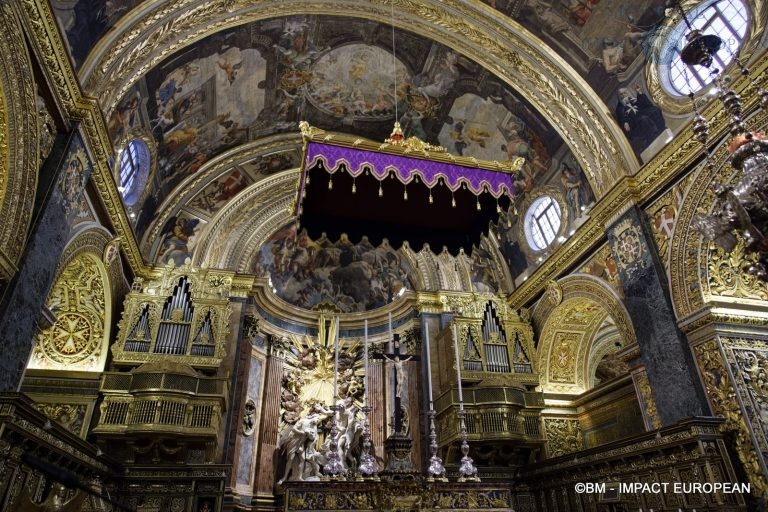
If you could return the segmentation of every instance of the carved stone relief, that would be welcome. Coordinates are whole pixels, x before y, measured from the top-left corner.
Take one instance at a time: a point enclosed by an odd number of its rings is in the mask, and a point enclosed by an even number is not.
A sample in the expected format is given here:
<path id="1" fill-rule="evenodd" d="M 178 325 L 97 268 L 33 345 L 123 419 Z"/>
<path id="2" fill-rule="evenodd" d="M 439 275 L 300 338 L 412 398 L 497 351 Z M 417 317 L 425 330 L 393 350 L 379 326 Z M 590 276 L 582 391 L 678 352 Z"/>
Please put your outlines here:
<path id="1" fill-rule="evenodd" d="M 546 438 L 546 443 L 547 455 L 550 457 L 556 457 L 581 450 L 583 447 L 583 437 L 579 421 L 574 419 L 554 418 L 544 418 L 544 427 Z"/>
<path id="2" fill-rule="evenodd" d="M 61 273 L 49 294 L 46 305 L 56 318 L 52 326 L 43 330 L 37 335 L 32 357 L 29 364 L 29 368 L 60 368 L 96 371 L 100 370 L 100 362 L 105 340 L 106 296 L 103 270 L 96 256 L 85 253 L 74 258 Z"/>
<path id="3" fill-rule="evenodd" d="M 744 415 L 739 403 L 738 394 L 746 395 L 751 402 L 751 395 L 756 393 L 761 403 L 765 399 L 759 383 L 754 390 L 741 375 L 742 371 L 734 361 L 725 362 L 721 353 L 720 344 L 717 340 L 711 340 L 695 346 L 694 352 L 714 414 L 722 416 L 725 420 L 720 429 L 725 432 L 733 432 L 735 449 L 753 488 L 753 491 L 768 497 L 768 482 L 762 470 L 761 457 L 752 441 L 751 429 L 749 423 L 755 416 Z M 760 342 L 761 348 L 760 355 L 754 353 L 750 355 L 742 354 L 741 360 L 745 362 L 752 359 L 753 363 L 747 363 L 746 376 L 752 375 L 751 367 L 760 372 L 761 362 L 765 357 L 764 351 L 766 347 L 765 342 Z M 728 369 L 729 365 L 739 376 L 741 390 L 737 390 L 732 381 Z M 733 349 L 729 350 L 730 340 L 722 338 L 723 348 L 733 356 Z M 761 432 L 761 436 L 764 445 L 765 434 Z M 761 431 L 763 427 L 759 424 L 755 426 Z M 753 404 L 750 408 L 752 412 L 756 412 Z"/>

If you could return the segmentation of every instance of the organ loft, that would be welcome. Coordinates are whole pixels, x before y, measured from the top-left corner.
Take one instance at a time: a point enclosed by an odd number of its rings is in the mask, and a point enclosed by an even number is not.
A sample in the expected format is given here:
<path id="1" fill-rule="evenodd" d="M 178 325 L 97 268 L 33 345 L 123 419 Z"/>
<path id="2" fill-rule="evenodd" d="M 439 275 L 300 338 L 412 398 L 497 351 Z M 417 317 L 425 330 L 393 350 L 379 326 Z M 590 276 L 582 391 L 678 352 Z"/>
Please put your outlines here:
<path id="1" fill-rule="evenodd" d="M 768 100 L 767 3 L 762 0 L 315 0 L 6 0 L 0 3 L 0 400 L 0 510 L 25 512 L 483 511 L 488 512 L 750 512 L 768 509 L 768 141 L 766 135 Z"/>

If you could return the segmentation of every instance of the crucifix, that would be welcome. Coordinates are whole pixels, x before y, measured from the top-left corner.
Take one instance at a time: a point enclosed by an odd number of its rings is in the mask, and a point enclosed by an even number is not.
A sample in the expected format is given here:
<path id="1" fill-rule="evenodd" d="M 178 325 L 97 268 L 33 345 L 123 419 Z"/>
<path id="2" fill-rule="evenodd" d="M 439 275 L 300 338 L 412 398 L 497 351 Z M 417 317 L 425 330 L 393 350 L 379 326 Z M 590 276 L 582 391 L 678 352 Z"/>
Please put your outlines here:
<path id="1" fill-rule="evenodd" d="M 407 376 L 404 366 L 404 362 L 412 360 L 418 361 L 420 357 L 413 355 L 407 355 L 400 352 L 400 339 L 399 334 L 393 334 L 393 349 L 391 353 L 382 353 L 372 357 L 379 359 L 384 359 L 393 363 L 395 373 L 394 414 L 394 429 L 395 435 L 400 435 L 404 434 L 403 424 L 402 395 L 406 390 Z"/>

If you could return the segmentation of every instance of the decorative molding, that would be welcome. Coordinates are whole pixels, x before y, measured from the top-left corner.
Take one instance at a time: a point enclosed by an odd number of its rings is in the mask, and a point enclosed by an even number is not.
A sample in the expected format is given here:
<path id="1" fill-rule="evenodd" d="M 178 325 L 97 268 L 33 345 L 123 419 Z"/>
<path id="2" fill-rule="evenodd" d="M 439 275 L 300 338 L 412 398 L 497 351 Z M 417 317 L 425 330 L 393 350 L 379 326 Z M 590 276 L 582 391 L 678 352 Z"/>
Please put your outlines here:
<path id="1" fill-rule="evenodd" d="M 10 280 L 15 273 L 24 249 L 33 211 L 40 161 L 38 114 L 36 86 L 21 24 L 12 3 L 3 1 L 0 5 L 0 29 L 3 33 L 0 43 L 0 280 Z"/>

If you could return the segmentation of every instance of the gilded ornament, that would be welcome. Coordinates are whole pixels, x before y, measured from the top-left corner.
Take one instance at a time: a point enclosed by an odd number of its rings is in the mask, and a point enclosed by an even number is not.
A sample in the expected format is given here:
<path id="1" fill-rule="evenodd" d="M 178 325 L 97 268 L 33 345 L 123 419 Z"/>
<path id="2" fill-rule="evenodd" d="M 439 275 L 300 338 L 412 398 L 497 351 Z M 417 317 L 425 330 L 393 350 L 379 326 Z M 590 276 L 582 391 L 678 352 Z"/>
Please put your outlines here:
<path id="1" fill-rule="evenodd" d="M 38 334 L 30 365 L 34 368 L 50 368 L 63 367 L 67 369 L 100 370 L 99 362 L 102 357 L 102 348 L 106 341 L 105 327 L 106 299 L 103 277 L 95 256 L 91 254 L 81 254 L 72 260 L 58 277 L 48 297 L 46 304 L 56 317 L 55 323 Z"/>
<path id="2" fill-rule="evenodd" d="M 545 295 L 546 299 L 548 300 L 555 306 L 559 305 L 562 301 L 563 297 L 563 292 L 561 287 L 556 281 L 552 280 L 547 285 Z"/>
<path id="3" fill-rule="evenodd" d="M 646 424 L 646 430 L 658 429 L 662 426 L 660 418 L 647 374 L 643 368 L 643 371 L 633 373 L 633 379 L 639 396 L 639 400 L 643 408 L 643 414 Z"/>
<path id="4" fill-rule="evenodd" d="M 735 433 L 735 445 L 736 451 L 755 493 L 768 498 L 768 482 L 764 476 L 758 454 L 752 441 L 750 429 L 740 407 L 736 389 L 732 383 L 729 373 L 723 360 L 718 341 L 712 340 L 695 346 L 694 353 L 700 368 L 705 387 L 714 413 L 726 419 L 721 427 L 721 431 L 730 431 Z"/>
<path id="5" fill-rule="evenodd" d="M 546 447 L 548 457 L 557 457 L 578 451 L 583 448 L 583 444 L 582 433 L 579 421 L 570 419 L 560 418 L 544 418 L 544 428 L 546 439 Z"/>

